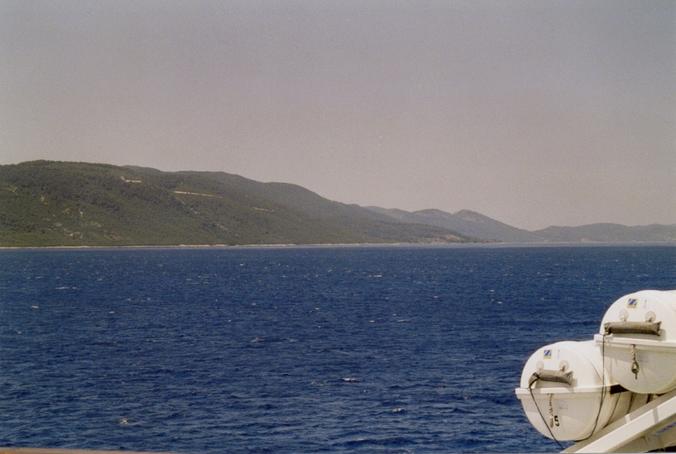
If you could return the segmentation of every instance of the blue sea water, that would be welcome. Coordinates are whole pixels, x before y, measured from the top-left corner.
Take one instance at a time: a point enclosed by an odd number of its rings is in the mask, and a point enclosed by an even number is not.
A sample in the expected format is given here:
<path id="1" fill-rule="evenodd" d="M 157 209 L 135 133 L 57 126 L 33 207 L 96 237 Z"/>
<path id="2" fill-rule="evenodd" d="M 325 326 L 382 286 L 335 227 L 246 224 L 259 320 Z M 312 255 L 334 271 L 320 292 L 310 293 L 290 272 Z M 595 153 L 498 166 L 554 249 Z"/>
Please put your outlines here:
<path id="1" fill-rule="evenodd" d="M 645 288 L 676 288 L 676 247 L 613 247 L 397 247 L 68 250 L 0 250 L 0 446 L 22 446 L 175 451 L 187 453 L 254 452 L 476 452 L 553 451 L 558 447 L 531 429 L 514 394 L 524 361 L 539 346 L 562 339 L 592 339 L 607 306 L 622 294 Z"/>

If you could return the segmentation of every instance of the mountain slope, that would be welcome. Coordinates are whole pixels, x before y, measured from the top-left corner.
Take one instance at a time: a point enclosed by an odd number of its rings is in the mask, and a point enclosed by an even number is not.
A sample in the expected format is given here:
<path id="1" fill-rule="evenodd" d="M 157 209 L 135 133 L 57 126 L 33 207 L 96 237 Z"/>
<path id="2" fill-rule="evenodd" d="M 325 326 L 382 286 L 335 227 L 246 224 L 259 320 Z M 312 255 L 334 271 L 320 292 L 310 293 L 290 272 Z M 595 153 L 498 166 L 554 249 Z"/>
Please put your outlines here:
<path id="1" fill-rule="evenodd" d="M 396 209 L 386 209 L 378 207 L 367 207 L 372 211 L 379 214 L 387 215 L 398 221 L 432 225 L 455 231 L 464 236 L 485 241 L 496 241 L 512 243 L 537 242 L 542 243 L 559 243 L 592 242 L 606 243 L 613 242 L 676 242 L 676 225 L 658 225 L 629 226 L 607 223 L 601 223 L 572 227 L 551 226 L 544 229 L 533 231 L 528 231 L 511 226 L 476 212 L 468 210 L 462 210 L 452 214 L 444 211 L 431 209 L 412 212 Z"/>
<path id="2" fill-rule="evenodd" d="M 241 244 L 399 242 L 454 242 L 467 240 L 446 229 L 435 226 L 403 223 L 360 207 L 333 202 L 299 186 L 280 183 L 262 183 L 222 172 L 167 172 L 141 167 L 122 167 L 100 164 L 42 161 L 36 161 L 0 167 L 0 246 L 55 245 L 132 245 L 211 244 Z"/>
<path id="3" fill-rule="evenodd" d="M 676 225 L 661 225 L 657 224 L 638 226 L 627 226 L 618 224 L 604 223 L 599 223 L 573 227 L 551 226 L 533 233 L 544 238 L 551 242 L 676 242 Z"/>
<path id="4" fill-rule="evenodd" d="M 516 228 L 476 212 L 468 210 L 462 210 L 452 214 L 440 210 L 430 209 L 411 212 L 395 209 L 385 209 L 377 207 L 368 207 L 373 211 L 382 214 L 386 214 L 399 221 L 432 225 L 455 231 L 464 236 L 475 238 L 486 241 L 517 242 L 531 242 L 543 240 L 540 236 L 528 231 Z"/>

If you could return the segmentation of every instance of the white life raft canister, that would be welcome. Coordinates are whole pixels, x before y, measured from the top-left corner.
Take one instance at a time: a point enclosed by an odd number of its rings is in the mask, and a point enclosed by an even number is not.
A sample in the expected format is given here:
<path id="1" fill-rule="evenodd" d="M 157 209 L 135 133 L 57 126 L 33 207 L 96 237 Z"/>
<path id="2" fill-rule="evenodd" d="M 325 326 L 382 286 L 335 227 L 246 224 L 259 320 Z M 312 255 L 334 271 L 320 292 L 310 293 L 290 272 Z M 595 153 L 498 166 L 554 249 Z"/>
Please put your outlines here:
<path id="1" fill-rule="evenodd" d="M 676 291 L 644 290 L 621 297 L 610 306 L 603 317 L 599 333 L 594 338 L 605 356 L 606 374 L 610 376 L 625 388 L 636 393 L 649 394 L 661 394 L 676 389 Z"/>
<path id="2" fill-rule="evenodd" d="M 515 391 L 531 424 L 544 436 L 561 440 L 583 440 L 604 427 L 608 423 L 627 413 L 631 399 L 631 393 L 622 391 L 619 387 L 611 385 L 609 377 L 603 377 L 603 365 L 599 346 L 592 340 L 583 342 L 566 341 L 544 346 L 531 355 L 524 367 L 521 378 L 520 385 Z"/>

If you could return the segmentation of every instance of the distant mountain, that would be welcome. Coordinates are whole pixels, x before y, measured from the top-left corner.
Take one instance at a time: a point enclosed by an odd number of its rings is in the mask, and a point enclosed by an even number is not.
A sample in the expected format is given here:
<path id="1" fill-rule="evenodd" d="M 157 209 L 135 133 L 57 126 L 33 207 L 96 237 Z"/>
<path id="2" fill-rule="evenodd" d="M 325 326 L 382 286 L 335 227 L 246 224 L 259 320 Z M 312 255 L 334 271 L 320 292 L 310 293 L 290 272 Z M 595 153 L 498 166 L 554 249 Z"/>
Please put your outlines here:
<path id="1" fill-rule="evenodd" d="M 541 237 L 531 232 L 511 226 L 476 212 L 468 210 L 462 210 L 452 214 L 441 210 L 429 209 L 411 212 L 397 209 L 386 209 L 378 207 L 367 207 L 372 211 L 390 216 L 394 219 L 405 222 L 433 225 L 455 231 L 465 236 L 486 241 L 515 242 L 528 242 L 543 241 Z"/>
<path id="2" fill-rule="evenodd" d="M 506 224 L 476 212 L 468 210 L 462 210 L 452 214 L 444 211 L 432 209 L 410 212 L 398 209 L 386 209 L 378 207 L 367 207 L 372 211 L 381 214 L 387 215 L 402 222 L 433 225 L 455 231 L 464 236 L 486 241 L 513 242 L 523 243 L 534 242 L 546 243 L 579 242 L 596 242 L 600 243 L 617 242 L 676 242 L 676 225 L 661 225 L 657 224 L 641 226 L 628 226 L 616 224 L 602 223 L 571 227 L 563 227 L 553 226 L 534 231 L 523 230 Z"/>
<path id="3" fill-rule="evenodd" d="M 676 242 L 676 225 L 661 225 L 657 224 L 640 226 L 627 226 L 618 224 L 604 223 L 593 224 L 574 227 L 569 227 L 551 226 L 544 229 L 533 232 L 537 235 L 544 238 L 550 242 Z"/>
<path id="4" fill-rule="evenodd" d="M 12 165 L 0 166 L 0 246 L 93 245 L 256 244 L 269 244 L 433 242 L 461 242 L 467 239 L 453 231 L 437 226 L 402 222 L 355 205 L 349 205 L 331 201 L 297 185 L 281 183 L 263 183 L 222 172 L 167 172 L 141 167 L 122 167 L 100 164 L 44 161 L 35 161 Z"/>
<path id="5" fill-rule="evenodd" d="M 483 241 L 518 242 L 676 242 L 676 225 L 627 226 L 615 224 L 594 224 L 576 227 L 550 227 L 532 232 L 514 227 L 473 211 L 462 210 L 452 214 L 434 209 L 411 212 L 402 210 L 344 204 L 326 199 L 300 186 L 284 183 L 263 183 L 223 172 L 163 172 L 155 169 L 130 166 L 123 167 L 101 164 L 43 161 L 34 161 L 13 165 L 0 166 L 0 246 L 94 245 L 259 244 L 418 243 Z"/>

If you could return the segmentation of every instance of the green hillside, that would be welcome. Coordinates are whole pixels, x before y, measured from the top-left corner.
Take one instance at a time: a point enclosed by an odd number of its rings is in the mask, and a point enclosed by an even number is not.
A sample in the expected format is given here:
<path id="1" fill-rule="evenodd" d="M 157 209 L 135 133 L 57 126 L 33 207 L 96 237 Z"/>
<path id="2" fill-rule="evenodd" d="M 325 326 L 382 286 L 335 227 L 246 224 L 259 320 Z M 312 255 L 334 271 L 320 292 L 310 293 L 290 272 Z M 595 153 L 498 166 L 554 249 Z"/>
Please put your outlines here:
<path id="1" fill-rule="evenodd" d="M 107 245 L 248 244 L 275 244 L 429 242 L 450 242 L 467 241 L 460 235 L 440 227 L 399 222 L 388 217 L 357 206 L 330 201 L 300 186 L 278 183 L 263 183 L 221 172 L 162 172 L 154 169 L 71 162 L 34 161 L 13 165 L 0 166 L 0 246 Z"/>

